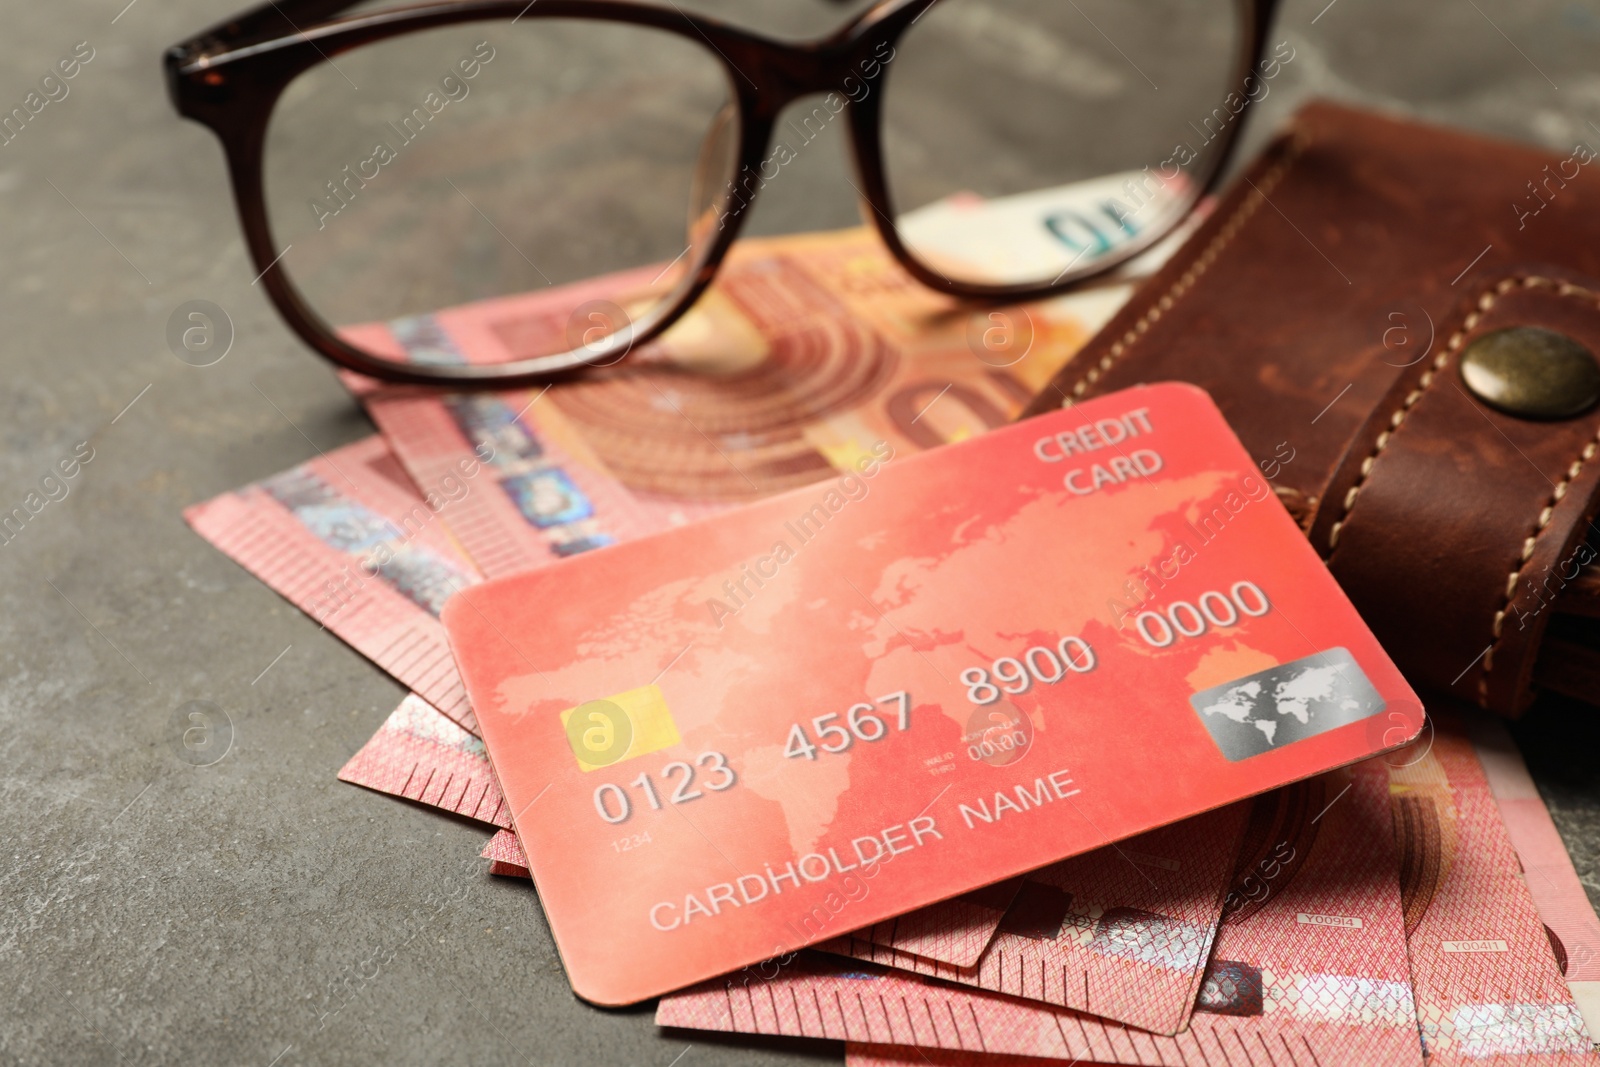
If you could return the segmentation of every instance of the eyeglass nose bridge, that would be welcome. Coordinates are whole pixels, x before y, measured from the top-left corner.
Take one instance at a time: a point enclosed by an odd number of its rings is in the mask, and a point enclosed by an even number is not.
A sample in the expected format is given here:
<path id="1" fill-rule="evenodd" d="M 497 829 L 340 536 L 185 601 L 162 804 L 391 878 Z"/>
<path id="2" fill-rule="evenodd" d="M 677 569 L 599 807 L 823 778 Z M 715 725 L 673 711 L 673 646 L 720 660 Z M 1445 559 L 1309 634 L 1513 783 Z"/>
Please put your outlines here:
<path id="1" fill-rule="evenodd" d="M 797 42 L 761 41 L 760 46 L 747 49 L 744 56 L 729 56 L 747 113 L 758 120 L 771 121 L 793 103 L 810 96 L 835 94 L 848 100 L 860 99 L 864 87 L 882 76 L 881 68 L 869 75 L 859 69 L 864 49 L 860 39 Z"/>

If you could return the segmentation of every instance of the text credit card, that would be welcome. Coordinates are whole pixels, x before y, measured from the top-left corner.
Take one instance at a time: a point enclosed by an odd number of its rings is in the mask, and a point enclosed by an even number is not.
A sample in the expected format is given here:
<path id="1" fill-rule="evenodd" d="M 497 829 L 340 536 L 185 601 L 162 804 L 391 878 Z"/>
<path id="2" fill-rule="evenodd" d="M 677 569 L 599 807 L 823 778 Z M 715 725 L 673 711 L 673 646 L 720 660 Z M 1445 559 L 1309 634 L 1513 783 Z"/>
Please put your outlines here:
<path id="1" fill-rule="evenodd" d="M 755 963 L 1406 743 L 1420 730 L 1424 711 L 1206 395 L 1190 385 L 1164 384 L 1128 390 L 917 456 L 862 441 L 857 472 L 664 533 L 461 592 L 442 616 L 571 982 L 579 996 L 603 1004 L 627 1004 Z"/>

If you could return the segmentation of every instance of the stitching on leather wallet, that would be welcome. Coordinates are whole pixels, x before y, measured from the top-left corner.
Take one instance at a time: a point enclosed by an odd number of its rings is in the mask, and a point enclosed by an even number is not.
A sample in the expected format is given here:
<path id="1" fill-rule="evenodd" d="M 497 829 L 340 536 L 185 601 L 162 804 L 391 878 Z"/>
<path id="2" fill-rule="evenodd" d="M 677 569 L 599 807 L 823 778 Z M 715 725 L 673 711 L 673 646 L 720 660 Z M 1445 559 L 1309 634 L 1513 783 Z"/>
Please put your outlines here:
<path id="1" fill-rule="evenodd" d="M 1501 609 L 1495 613 L 1492 626 L 1493 642 L 1484 657 L 1484 671 L 1478 685 L 1478 704 L 1486 707 L 1488 675 L 1492 668 L 1494 647 L 1500 642 L 1505 617 L 1515 596 L 1517 584 L 1534 551 L 1538 539 L 1548 527 L 1553 516 L 1553 509 L 1564 497 L 1571 484 L 1600 449 L 1600 432 L 1584 446 L 1567 470 L 1566 475 L 1553 491 L 1551 499 L 1541 513 L 1532 535 L 1526 538 L 1518 565 L 1508 576 L 1505 601 Z M 1583 289 L 1584 294 L 1597 300 L 1600 307 L 1600 295 Z"/>
<path id="2" fill-rule="evenodd" d="M 1114 342 L 1108 352 L 1073 385 L 1070 396 L 1063 394 L 1063 407 L 1069 406 L 1116 363 L 1129 348 L 1204 275 L 1223 250 L 1267 199 L 1268 194 L 1280 183 L 1311 141 L 1311 137 L 1302 130 L 1291 137 L 1284 156 L 1261 179 L 1259 185 L 1252 185 L 1258 195 L 1243 200 L 1193 263 L 1118 341 Z"/>
<path id="3" fill-rule="evenodd" d="M 1341 518 L 1330 528 L 1328 544 L 1330 558 L 1337 545 L 1341 530 L 1349 520 L 1361 491 L 1370 479 L 1372 470 L 1413 407 L 1441 374 L 1466 337 L 1503 296 L 1516 289 L 1548 289 L 1560 296 L 1590 300 L 1600 309 L 1600 294 L 1587 288 L 1534 275 L 1506 278 L 1485 290 L 1431 365 L 1389 420 L 1390 426 L 1378 435 L 1372 452 L 1362 463 L 1359 477 L 1346 494 Z M 1522 573 L 1535 550 L 1538 539 L 1551 524 L 1554 508 L 1565 496 L 1571 484 L 1600 449 L 1600 432 L 1583 447 L 1567 469 L 1565 477 L 1554 489 L 1550 501 L 1542 510 L 1531 534 L 1525 539 L 1517 564 L 1508 575 L 1503 605 L 1494 614 L 1491 627 L 1492 642 L 1482 655 L 1483 671 L 1477 685 L 1477 703 L 1486 707 L 1488 696 L 1488 677 L 1493 668 L 1495 649 L 1502 637 L 1503 625 Z"/>

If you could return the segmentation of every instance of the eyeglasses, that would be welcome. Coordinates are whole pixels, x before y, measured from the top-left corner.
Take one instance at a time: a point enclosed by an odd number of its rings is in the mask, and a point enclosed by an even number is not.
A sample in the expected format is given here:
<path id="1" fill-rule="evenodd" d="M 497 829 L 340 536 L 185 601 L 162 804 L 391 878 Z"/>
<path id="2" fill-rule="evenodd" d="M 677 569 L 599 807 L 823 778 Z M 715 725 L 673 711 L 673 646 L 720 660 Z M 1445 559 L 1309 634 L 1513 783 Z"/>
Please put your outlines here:
<path id="1" fill-rule="evenodd" d="M 395 382 L 521 386 L 617 361 L 673 323 L 705 292 L 758 197 L 836 124 L 849 135 L 862 211 L 900 265 L 922 283 L 957 298 L 1013 302 L 1050 296 L 1112 269 L 1167 235 L 1218 178 L 1249 104 L 1263 97 L 1287 57 L 1265 47 L 1275 0 L 879 0 L 828 37 L 798 44 L 772 40 L 678 8 L 619 0 L 463 0 L 333 18 L 356 4 L 335 0 L 277 0 L 168 50 L 164 64 L 177 111 L 208 126 L 222 142 L 246 242 L 261 284 L 297 335 L 340 367 Z M 402 343 L 420 320 L 446 325 L 460 312 L 469 336 L 447 352 Z"/>

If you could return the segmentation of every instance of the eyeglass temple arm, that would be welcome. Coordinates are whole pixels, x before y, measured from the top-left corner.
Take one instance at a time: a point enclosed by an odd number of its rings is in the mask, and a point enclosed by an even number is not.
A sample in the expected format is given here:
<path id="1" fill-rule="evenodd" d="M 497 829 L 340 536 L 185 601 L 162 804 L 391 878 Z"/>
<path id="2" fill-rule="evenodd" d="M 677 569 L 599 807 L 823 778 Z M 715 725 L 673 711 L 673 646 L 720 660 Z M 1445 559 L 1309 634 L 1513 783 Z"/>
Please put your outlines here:
<path id="1" fill-rule="evenodd" d="M 297 33 L 303 28 L 328 19 L 360 4 L 361 0 L 269 0 L 209 29 L 178 47 L 187 51 L 204 43 L 220 44 L 231 48 Z"/>
<path id="2" fill-rule="evenodd" d="M 234 47 L 296 33 L 304 27 L 328 19 L 360 4 L 364 0 L 269 0 L 209 29 L 180 47 L 187 50 L 204 42 L 211 42 Z M 848 6 L 856 0 L 826 0 L 836 6 Z"/>

